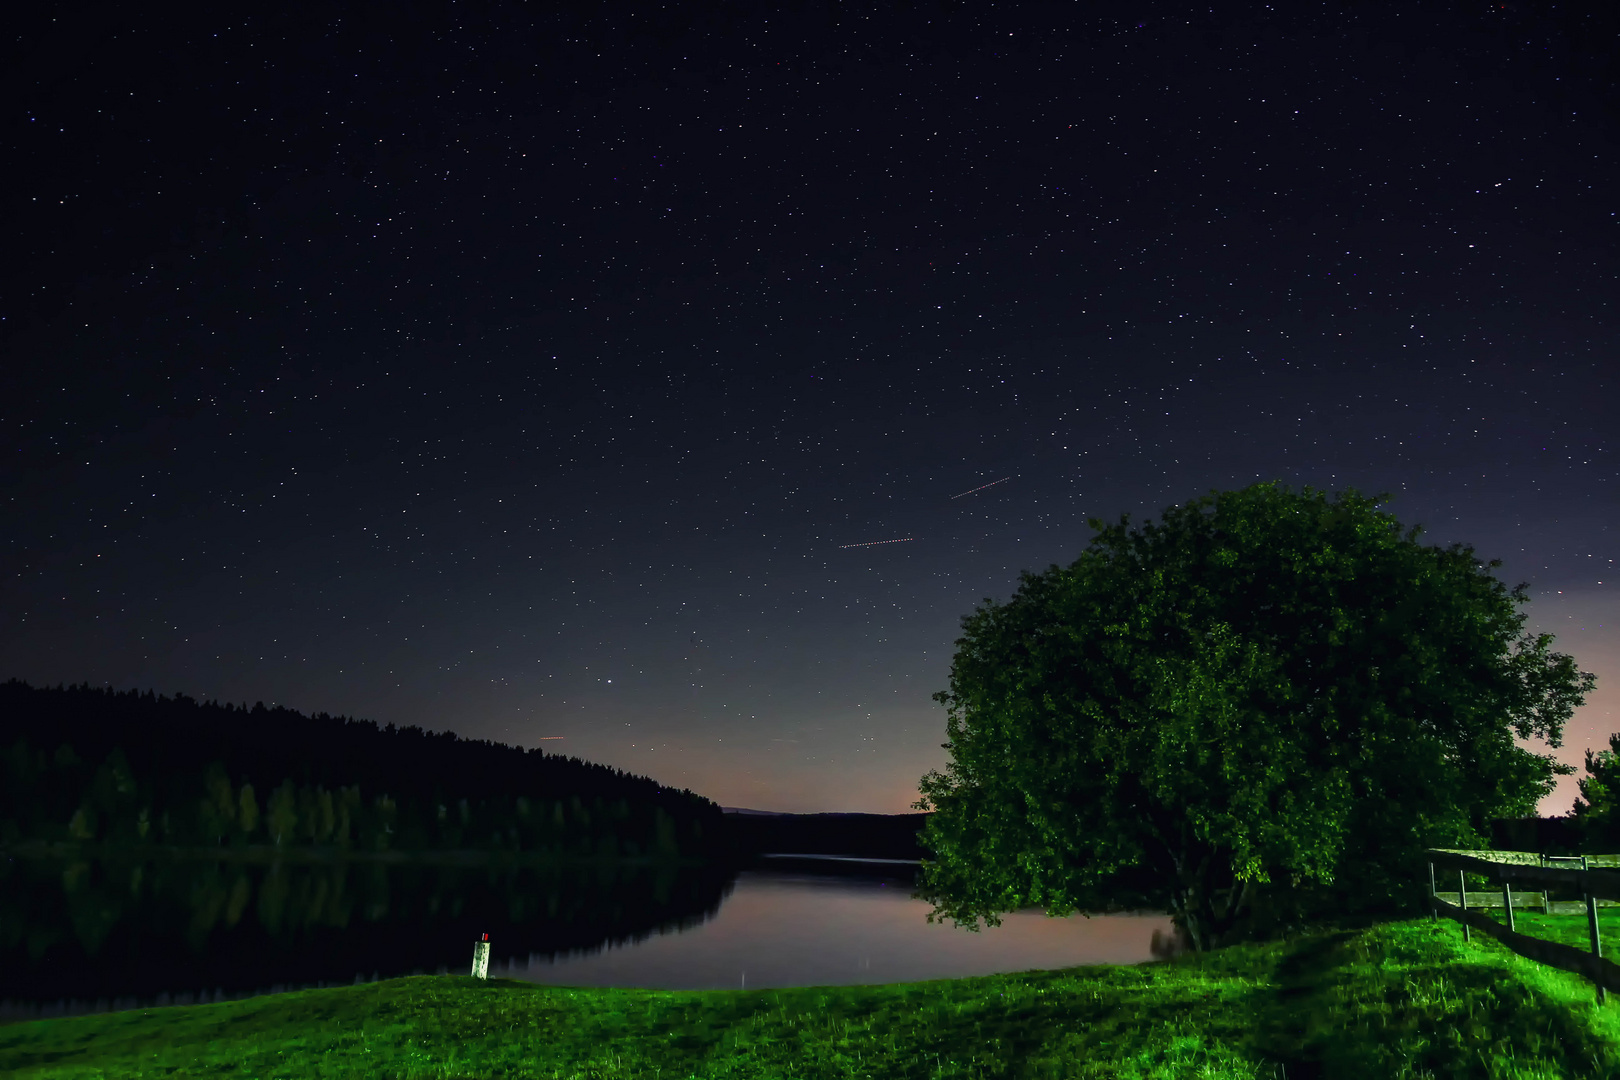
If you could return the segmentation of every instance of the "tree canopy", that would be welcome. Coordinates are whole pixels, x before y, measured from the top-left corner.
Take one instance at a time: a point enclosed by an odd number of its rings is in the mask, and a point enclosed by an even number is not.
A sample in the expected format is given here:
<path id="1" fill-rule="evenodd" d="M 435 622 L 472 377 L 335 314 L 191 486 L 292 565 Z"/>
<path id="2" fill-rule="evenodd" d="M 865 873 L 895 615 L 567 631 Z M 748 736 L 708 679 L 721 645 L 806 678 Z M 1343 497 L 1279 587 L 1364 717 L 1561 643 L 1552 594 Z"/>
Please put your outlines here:
<path id="1" fill-rule="evenodd" d="M 1585 776 L 1578 781 L 1580 795 L 1575 802 L 1572 813 L 1587 844 L 1611 845 L 1620 839 L 1620 733 L 1610 735 L 1608 748 L 1595 753 L 1589 749 L 1585 755 Z"/>
<path id="2" fill-rule="evenodd" d="M 1542 635 L 1524 633 L 1526 587 L 1507 588 L 1467 545 L 1432 546 L 1380 508 L 1383 499 L 1263 483 L 1169 507 L 1156 524 L 1091 522 L 1096 535 L 1074 564 L 1022 576 L 1019 590 L 1003 604 L 988 600 L 964 619 L 947 690 L 935 696 L 947 709 L 949 764 L 923 778 L 918 809 L 930 810 L 921 890 L 940 916 L 970 926 L 1031 905 L 1058 914 L 1148 902 L 1169 908 L 1196 948 L 1208 948 L 1311 890 L 1362 903 L 1397 903 L 1419 874 L 1424 846 L 1476 846 L 1489 818 L 1529 813 L 1567 767 L 1518 744 L 1531 738 L 1559 746 L 1563 725 L 1595 681 Z"/>

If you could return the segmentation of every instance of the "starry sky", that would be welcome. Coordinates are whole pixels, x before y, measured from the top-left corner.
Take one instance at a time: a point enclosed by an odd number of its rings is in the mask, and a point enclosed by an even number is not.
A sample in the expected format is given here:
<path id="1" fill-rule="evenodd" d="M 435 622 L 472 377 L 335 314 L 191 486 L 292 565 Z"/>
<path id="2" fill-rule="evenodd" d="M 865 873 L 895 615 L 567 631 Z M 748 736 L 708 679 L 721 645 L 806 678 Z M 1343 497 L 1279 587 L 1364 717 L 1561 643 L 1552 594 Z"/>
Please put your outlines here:
<path id="1" fill-rule="evenodd" d="M 1620 728 L 1620 479 L 1620 247 L 1616 15 L 1599 4 L 1168 5 L 736 3 L 681 5 L 291 5 L 263 15 L 47 4 L 15 25 L 4 69 L 5 250 L 0 276 L 0 677 L 102 684 L 347 714 L 551 749 L 643 773 L 730 805 L 789 811 L 906 811 L 921 773 L 944 764 L 942 690 L 962 615 L 1086 545 L 1088 518 L 1144 517 L 1200 493 L 1262 480 L 1390 493 L 1394 512 L 1438 542 L 1467 541 L 1532 590 L 1531 618 L 1601 680 L 1559 754 L 1570 762 Z M 1542 807 L 1562 813 L 1575 792 L 1569 780 Z"/>

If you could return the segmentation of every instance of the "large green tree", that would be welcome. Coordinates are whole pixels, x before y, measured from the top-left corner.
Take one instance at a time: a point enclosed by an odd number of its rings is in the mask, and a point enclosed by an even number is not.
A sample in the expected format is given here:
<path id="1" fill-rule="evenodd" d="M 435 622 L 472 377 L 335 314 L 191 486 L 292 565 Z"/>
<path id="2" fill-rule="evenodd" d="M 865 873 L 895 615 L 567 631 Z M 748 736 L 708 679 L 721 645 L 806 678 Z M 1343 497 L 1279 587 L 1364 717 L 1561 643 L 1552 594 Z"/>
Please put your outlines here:
<path id="1" fill-rule="evenodd" d="M 918 809 L 930 810 L 921 890 L 939 915 L 969 926 L 1027 906 L 1057 914 L 1142 902 L 1166 905 L 1196 948 L 1210 948 L 1301 897 L 1334 893 L 1337 903 L 1395 903 L 1419 873 L 1421 847 L 1472 845 L 1490 818 L 1528 813 L 1566 767 L 1521 746 L 1518 739 L 1559 744 L 1563 725 L 1594 682 L 1544 636 L 1523 633 L 1525 588 L 1508 589 L 1467 545 L 1427 546 L 1371 498 L 1266 483 L 1170 507 L 1156 524 L 1092 522 L 1095 538 L 1072 565 L 1025 576 L 1011 600 L 985 603 L 964 620 L 947 691 L 949 765 L 923 778 Z"/>

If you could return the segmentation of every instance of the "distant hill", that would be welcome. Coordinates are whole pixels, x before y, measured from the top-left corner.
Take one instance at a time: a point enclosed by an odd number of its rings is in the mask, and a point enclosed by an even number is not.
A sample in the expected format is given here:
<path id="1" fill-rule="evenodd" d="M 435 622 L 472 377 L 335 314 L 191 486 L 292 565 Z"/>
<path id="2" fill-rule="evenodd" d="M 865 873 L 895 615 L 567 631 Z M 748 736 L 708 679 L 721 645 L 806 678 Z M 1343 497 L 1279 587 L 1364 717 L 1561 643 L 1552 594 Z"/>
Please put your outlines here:
<path id="1" fill-rule="evenodd" d="M 188 697 L 74 686 L 39 689 L 14 679 L 0 687 L 0 843 L 59 842 L 118 844 L 315 846 L 373 850 L 490 849 L 585 857 L 700 857 L 724 854 L 728 846 L 719 806 L 701 796 L 583 760 L 426 730 L 285 709 L 200 702 Z"/>
<path id="2" fill-rule="evenodd" d="M 871 858 L 922 859 L 928 855 L 917 838 L 929 814 L 884 815 L 855 813 L 784 814 L 728 807 L 724 821 L 740 852 L 748 854 L 817 854 Z"/>

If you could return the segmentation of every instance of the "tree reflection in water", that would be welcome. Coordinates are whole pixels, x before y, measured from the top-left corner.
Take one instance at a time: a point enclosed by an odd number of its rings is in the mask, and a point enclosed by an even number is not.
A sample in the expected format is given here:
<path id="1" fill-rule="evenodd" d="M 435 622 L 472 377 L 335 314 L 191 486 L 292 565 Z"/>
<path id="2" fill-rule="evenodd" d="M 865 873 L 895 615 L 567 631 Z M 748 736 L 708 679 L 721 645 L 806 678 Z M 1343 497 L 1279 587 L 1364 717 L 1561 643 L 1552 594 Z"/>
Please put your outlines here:
<path id="1" fill-rule="evenodd" d="M 458 864 L 420 862 L 142 859 L 110 857 L 69 861 L 0 856 L 0 998 L 26 1010 L 27 1003 L 110 998 L 149 1000 L 164 994 L 208 992 L 235 995 L 281 986 L 309 985 L 466 967 L 476 935 L 490 932 L 498 955 L 554 955 L 635 941 L 655 933 L 698 924 L 715 915 L 736 873 L 724 866 L 637 865 L 620 862 L 528 865 L 488 860 Z"/>

